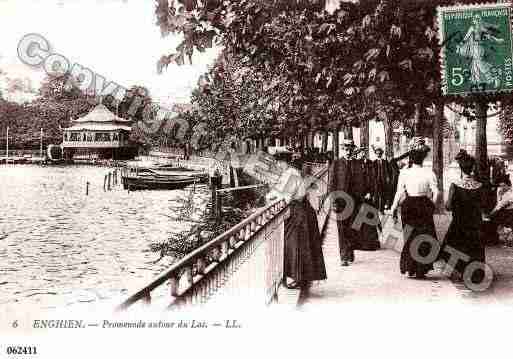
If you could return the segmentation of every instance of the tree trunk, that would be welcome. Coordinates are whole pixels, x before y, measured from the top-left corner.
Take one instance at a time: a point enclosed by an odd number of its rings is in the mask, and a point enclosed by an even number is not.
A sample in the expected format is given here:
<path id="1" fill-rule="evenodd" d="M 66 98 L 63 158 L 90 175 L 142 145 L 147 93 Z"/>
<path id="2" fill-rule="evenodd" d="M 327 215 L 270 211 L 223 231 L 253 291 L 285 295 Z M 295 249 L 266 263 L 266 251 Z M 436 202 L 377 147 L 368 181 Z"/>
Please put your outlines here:
<path id="1" fill-rule="evenodd" d="M 385 139 L 385 157 L 391 160 L 394 156 L 393 133 L 392 121 L 387 114 L 386 116 L 385 114 L 385 118 L 383 121 L 384 125 Z"/>
<path id="2" fill-rule="evenodd" d="M 444 113 L 444 106 L 443 102 L 436 103 L 436 113 L 433 124 L 433 153 L 432 168 L 437 178 L 437 182 L 440 193 L 436 205 L 437 211 L 441 211 L 443 207 L 444 192 L 443 181 L 443 141 L 442 124 Z"/>
<path id="3" fill-rule="evenodd" d="M 365 152 L 367 159 L 369 156 L 369 139 L 370 135 L 369 133 L 370 129 L 369 120 L 364 119 L 361 124 L 360 129 L 360 147 L 364 147 L 365 148 Z"/>
<path id="4" fill-rule="evenodd" d="M 310 149 L 314 148 L 315 132 L 313 131 L 309 131 L 308 134 L 308 148 Z"/>
<path id="5" fill-rule="evenodd" d="M 493 209 L 497 202 L 497 198 L 496 193 L 491 186 L 490 177 L 490 169 L 487 150 L 487 139 L 486 132 L 488 103 L 484 101 L 480 101 L 476 103 L 476 150 L 477 172 L 477 177 L 479 181 L 483 183 L 486 194 L 484 206 L 484 212 L 487 213 Z"/>
<path id="6" fill-rule="evenodd" d="M 339 158 L 339 128 L 336 128 L 333 133 L 333 156 L 335 160 Z"/>
<path id="7" fill-rule="evenodd" d="M 344 140 L 354 140 L 353 137 L 353 131 L 352 126 L 348 125 L 346 125 L 343 127 L 344 133 Z"/>
<path id="8" fill-rule="evenodd" d="M 489 182 L 490 178 L 487 149 L 487 137 L 486 133 L 487 121 L 487 117 L 488 103 L 483 101 L 476 104 L 476 154 L 478 177 L 483 183 Z"/>
<path id="9" fill-rule="evenodd" d="M 327 152 L 328 140 L 328 136 L 329 132 L 327 131 L 323 131 L 322 134 L 322 139 L 321 152 L 323 153 Z"/>

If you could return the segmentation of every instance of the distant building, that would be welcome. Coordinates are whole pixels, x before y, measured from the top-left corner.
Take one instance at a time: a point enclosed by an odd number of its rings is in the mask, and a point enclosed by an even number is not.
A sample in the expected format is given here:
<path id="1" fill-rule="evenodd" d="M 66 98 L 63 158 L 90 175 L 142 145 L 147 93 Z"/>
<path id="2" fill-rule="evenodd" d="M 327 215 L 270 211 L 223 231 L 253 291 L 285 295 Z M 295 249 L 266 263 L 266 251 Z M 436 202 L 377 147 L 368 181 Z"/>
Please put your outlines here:
<path id="1" fill-rule="evenodd" d="M 468 121 L 467 118 L 459 113 L 458 108 L 452 108 L 446 107 L 445 115 L 450 121 L 454 121 L 455 126 L 458 133 L 458 140 L 460 147 L 466 150 L 473 155 L 475 155 L 476 145 L 476 121 Z M 508 145 L 501 134 L 498 127 L 499 115 L 497 112 L 493 113 L 493 110 L 489 110 L 487 116 L 488 116 L 487 123 L 486 134 L 488 146 L 488 152 L 489 156 L 499 156 L 512 157 L 507 154 L 511 152 L 511 145 Z"/>
<path id="2" fill-rule="evenodd" d="M 119 117 L 107 109 L 104 105 L 101 104 L 96 106 L 93 110 L 83 117 L 72 121 L 72 126 L 64 129 L 62 146 L 63 150 L 63 155 L 65 159 L 82 158 L 116 159 L 129 159 L 134 157 L 137 152 L 137 147 L 128 140 L 132 129 L 130 125 L 131 121 Z"/>

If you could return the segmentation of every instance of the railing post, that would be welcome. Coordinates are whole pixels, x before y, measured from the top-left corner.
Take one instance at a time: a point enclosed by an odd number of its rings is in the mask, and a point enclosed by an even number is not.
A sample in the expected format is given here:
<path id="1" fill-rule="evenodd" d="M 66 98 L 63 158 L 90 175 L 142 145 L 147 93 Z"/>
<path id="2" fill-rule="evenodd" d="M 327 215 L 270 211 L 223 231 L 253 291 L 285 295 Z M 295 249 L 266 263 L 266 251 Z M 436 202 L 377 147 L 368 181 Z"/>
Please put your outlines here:
<path id="1" fill-rule="evenodd" d="M 231 238 L 227 241 L 224 241 L 221 246 L 221 251 L 220 255 L 219 260 L 220 261 L 224 260 L 228 255 L 229 253 L 230 243 L 233 237 L 229 237 Z"/>
<path id="2" fill-rule="evenodd" d="M 171 296 L 175 298 L 178 297 L 178 279 L 175 277 L 173 277 L 169 279 L 170 293 Z"/>
<path id="3" fill-rule="evenodd" d="M 151 303 L 151 294 L 152 293 L 148 292 L 143 296 L 142 301 L 145 305 L 150 305 Z"/>
<path id="4" fill-rule="evenodd" d="M 206 266 L 206 262 L 205 258 L 199 258 L 197 262 L 197 273 L 200 275 L 204 275 L 205 273 Z"/>

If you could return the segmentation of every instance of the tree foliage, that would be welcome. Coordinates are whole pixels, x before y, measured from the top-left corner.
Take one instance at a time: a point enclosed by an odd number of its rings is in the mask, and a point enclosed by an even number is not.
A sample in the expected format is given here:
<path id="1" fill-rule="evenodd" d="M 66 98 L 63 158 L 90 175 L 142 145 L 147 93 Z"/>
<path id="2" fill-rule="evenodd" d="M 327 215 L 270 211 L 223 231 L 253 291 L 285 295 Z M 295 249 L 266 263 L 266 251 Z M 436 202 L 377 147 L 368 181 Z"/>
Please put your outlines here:
<path id="1" fill-rule="evenodd" d="M 10 130 L 10 144 L 11 148 L 27 149 L 32 148 L 39 148 L 41 127 L 44 132 L 44 144 L 58 144 L 62 142 L 62 129 L 71 126 L 71 119 L 75 119 L 85 115 L 101 102 L 108 107 L 110 111 L 125 119 L 131 119 L 136 123 L 144 120 L 151 122 L 155 115 L 154 106 L 145 106 L 153 103 L 147 88 L 140 86 L 134 86 L 125 93 L 123 99 L 119 101 L 109 95 L 102 99 L 98 98 L 90 91 L 82 92 L 79 83 L 68 73 L 60 76 L 48 76 L 42 81 L 38 97 L 30 102 L 22 104 L 6 101 L 0 101 L 0 116 L 3 128 L 9 126 Z M 150 145 L 155 143 L 156 133 L 142 131 L 136 127 L 131 136 L 131 140 Z M 5 138 L 1 140 L 5 142 Z"/>
<path id="2" fill-rule="evenodd" d="M 201 52 L 215 43 L 222 44 L 226 51 L 239 57 L 242 64 L 247 67 L 263 82 L 263 87 L 272 91 L 276 85 L 284 89 L 274 96 L 286 119 L 276 115 L 274 125 L 284 122 L 293 122 L 300 128 L 335 128 L 348 125 L 357 126 L 363 121 L 374 118 L 381 119 L 384 113 L 411 129 L 426 133 L 430 127 L 429 111 L 435 106 L 442 106 L 446 103 L 457 102 L 472 110 L 477 100 L 492 103 L 505 97 L 501 95 L 456 97 L 442 97 L 439 66 L 440 50 L 436 17 L 437 6 L 471 3 L 474 1 L 439 0 L 435 1 L 383 0 L 362 0 L 356 3 L 339 1 L 337 9 L 326 11 L 326 1 L 292 1 L 274 0 L 178 1 L 159 0 L 155 11 L 162 34 L 179 33 L 183 35 L 183 40 L 174 53 L 162 57 L 159 64 L 161 70 L 171 63 L 181 64 L 196 51 Z"/>

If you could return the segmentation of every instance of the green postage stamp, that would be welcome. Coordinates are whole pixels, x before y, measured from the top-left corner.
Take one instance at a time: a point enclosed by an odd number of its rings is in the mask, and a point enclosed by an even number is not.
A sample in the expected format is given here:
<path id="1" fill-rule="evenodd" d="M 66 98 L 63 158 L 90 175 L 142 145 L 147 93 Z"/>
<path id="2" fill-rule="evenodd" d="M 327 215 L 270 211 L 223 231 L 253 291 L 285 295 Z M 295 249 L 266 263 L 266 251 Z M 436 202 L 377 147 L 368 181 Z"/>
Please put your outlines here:
<path id="1" fill-rule="evenodd" d="M 441 42 L 441 58 L 442 90 L 445 95 L 464 95 L 480 93 L 508 92 L 513 90 L 512 36 L 511 14 L 512 8 L 511 3 L 466 5 L 438 8 L 438 16 L 439 38 Z"/>

